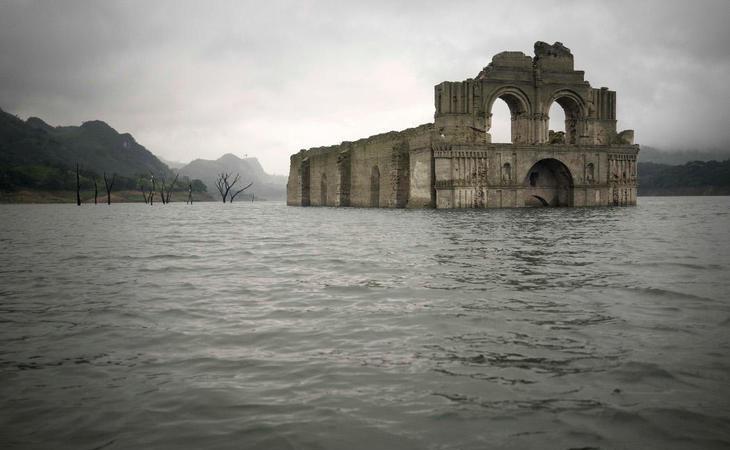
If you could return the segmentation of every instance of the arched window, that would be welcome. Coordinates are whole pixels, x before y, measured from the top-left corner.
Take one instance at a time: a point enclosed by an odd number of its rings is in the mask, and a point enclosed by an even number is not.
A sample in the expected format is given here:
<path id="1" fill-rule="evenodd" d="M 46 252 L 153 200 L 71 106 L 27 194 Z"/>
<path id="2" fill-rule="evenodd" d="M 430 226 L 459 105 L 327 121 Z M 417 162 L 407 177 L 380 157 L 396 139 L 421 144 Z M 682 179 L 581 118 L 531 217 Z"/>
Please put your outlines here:
<path id="1" fill-rule="evenodd" d="M 565 114 L 563 109 L 557 102 L 553 102 L 549 111 L 549 122 L 548 143 L 553 144 L 566 144 L 565 135 Z"/>
<path id="2" fill-rule="evenodd" d="M 550 118 L 549 127 L 555 133 L 548 132 L 548 143 L 552 143 L 557 144 L 561 143 L 570 144 L 576 144 L 579 133 L 578 124 L 583 115 L 580 100 L 574 93 L 568 92 L 558 92 L 555 97 L 549 108 L 548 114 Z M 559 127 L 558 121 L 563 118 L 563 127 Z M 558 129 L 562 129 L 563 132 L 562 137 Z M 562 115 L 559 113 L 562 109 Z"/>
<path id="3" fill-rule="evenodd" d="M 508 87 L 498 91 L 491 99 L 491 103 L 488 107 L 489 111 L 486 127 L 486 131 L 490 134 L 492 143 L 504 143 L 521 144 L 530 142 L 530 110 L 529 101 L 524 93 L 517 88 L 513 87 Z"/>
<path id="4" fill-rule="evenodd" d="M 510 109 L 507 103 L 501 99 L 497 99 L 492 106 L 491 115 L 491 124 L 490 131 L 492 143 L 512 143 L 512 133 L 511 129 L 512 125 Z"/>

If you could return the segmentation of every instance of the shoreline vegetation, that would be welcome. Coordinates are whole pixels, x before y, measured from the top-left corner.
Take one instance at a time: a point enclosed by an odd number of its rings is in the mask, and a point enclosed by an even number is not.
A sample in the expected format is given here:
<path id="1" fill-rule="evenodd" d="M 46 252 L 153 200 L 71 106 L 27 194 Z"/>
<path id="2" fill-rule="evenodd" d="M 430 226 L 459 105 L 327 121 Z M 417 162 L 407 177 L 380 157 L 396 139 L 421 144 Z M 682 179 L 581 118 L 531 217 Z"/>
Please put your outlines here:
<path id="1" fill-rule="evenodd" d="M 76 190 L 44 190 L 20 189 L 13 191 L 0 191 L 0 204 L 16 204 L 25 203 L 29 204 L 64 203 L 75 204 L 76 200 Z M 139 190 L 121 190 L 111 192 L 111 203 L 145 203 L 142 194 Z M 206 192 L 193 192 L 193 202 L 210 202 L 219 201 Z M 187 192 L 179 192 L 175 191 L 170 200 L 173 203 L 185 203 L 187 199 Z M 94 205 L 94 195 L 93 191 L 89 192 L 81 191 L 81 203 Z M 106 206 L 106 192 L 103 196 L 99 196 L 99 200 L 98 205 L 102 205 Z M 240 198 L 240 202 L 250 201 L 250 198 Z"/>

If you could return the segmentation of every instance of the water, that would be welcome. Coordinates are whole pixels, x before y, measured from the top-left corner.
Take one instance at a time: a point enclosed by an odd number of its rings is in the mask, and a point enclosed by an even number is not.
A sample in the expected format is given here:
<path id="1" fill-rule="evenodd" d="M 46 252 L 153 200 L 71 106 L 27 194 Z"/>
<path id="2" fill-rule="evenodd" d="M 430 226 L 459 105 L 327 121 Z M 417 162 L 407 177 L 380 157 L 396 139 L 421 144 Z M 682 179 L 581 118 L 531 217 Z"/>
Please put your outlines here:
<path id="1" fill-rule="evenodd" d="M 273 203 L 138 205 L 0 205 L 0 448 L 118 448 L 413 449 L 730 448 L 730 197 L 708 198 L 641 198 L 637 208 L 459 211 L 292 208 Z"/>

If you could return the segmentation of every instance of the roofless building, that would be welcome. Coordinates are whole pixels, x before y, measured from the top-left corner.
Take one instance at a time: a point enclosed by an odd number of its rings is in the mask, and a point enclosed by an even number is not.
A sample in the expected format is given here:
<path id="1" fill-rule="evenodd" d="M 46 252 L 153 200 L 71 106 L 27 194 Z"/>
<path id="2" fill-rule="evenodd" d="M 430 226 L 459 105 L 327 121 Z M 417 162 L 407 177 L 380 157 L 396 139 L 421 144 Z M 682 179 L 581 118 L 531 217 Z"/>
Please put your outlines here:
<path id="1" fill-rule="evenodd" d="M 336 206 L 408 208 L 497 208 L 504 207 L 636 205 L 638 145 L 633 144 L 633 130 L 616 131 L 616 93 L 604 87 L 594 88 L 585 80 L 583 71 L 574 70 L 573 54 L 559 42 L 552 45 L 537 41 L 534 58 L 519 52 L 501 52 L 474 78 L 456 82 L 443 82 L 435 86 L 435 122 L 398 132 L 391 132 L 333 146 L 303 150 L 291 156 L 286 203 L 298 206 Z M 492 143 L 490 131 L 493 105 L 498 98 L 504 100 L 509 107 L 511 118 L 511 143 Z M 549 129 L 549 110 L 555 101 L 565 112 L 565 133 L 552 133 Z"/>

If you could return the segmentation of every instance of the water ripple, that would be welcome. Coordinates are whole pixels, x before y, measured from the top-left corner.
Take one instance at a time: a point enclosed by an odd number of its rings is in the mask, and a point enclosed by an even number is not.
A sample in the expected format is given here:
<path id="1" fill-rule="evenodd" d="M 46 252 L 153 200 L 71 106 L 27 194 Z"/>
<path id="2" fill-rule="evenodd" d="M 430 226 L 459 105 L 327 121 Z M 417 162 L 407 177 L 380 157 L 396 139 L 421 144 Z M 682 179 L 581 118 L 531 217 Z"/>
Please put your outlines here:
<path id="1" fill-rule="evenodd" d="M 406 449 L 535 448 L 728 448 L 730 444 L 730 334 L 730 278 L 730 214 L 730 198 L 642 199 L 636 208 L 450 211 L 290 208 L 274 203 L 143 206 L 0 205 L 0 437 L 4 448 L 401 448 Z"/>

